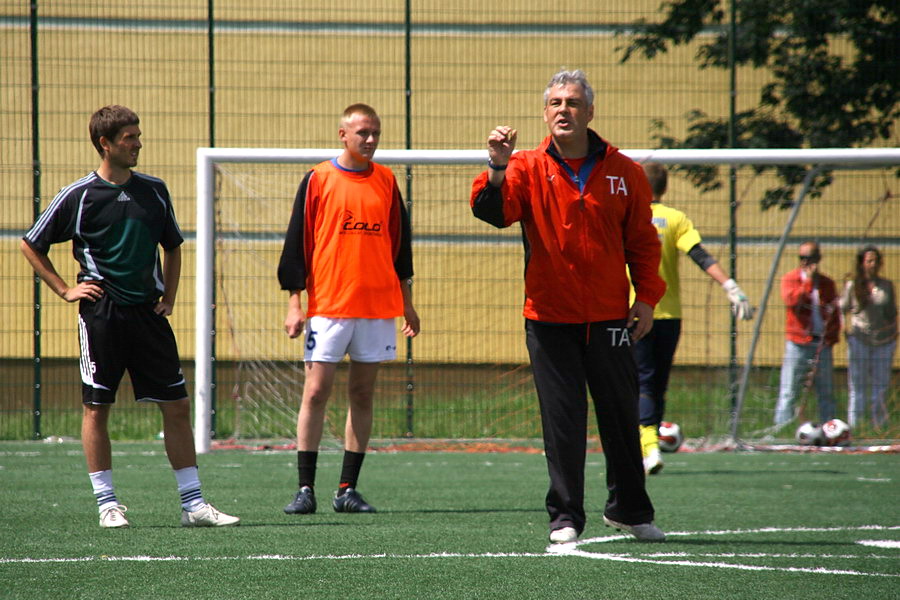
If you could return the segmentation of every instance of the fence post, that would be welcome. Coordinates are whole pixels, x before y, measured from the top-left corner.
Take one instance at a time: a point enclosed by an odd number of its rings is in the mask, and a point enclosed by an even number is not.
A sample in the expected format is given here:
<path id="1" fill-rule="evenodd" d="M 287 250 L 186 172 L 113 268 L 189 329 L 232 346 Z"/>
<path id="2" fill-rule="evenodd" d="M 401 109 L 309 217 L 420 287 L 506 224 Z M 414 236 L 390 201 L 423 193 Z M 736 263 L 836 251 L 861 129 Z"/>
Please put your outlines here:
<path id="1" fill-rule="evenodd" d="M 410 0 L 406 0 L 405 5 L 405 115 L 406 150 L 412 150 L 412 144 L 411 61 L 411 5 Z M 406 377 L 406 437 L 414 437 L 414 410 L 415 386 L 413 360 L 413 338 L 406 338 Z M 406 165 L 406 196 L 410 227 L 412 229 L 412 211 L 413 207 L 412 194 L 412 165 Z M 412 286 L 412 280 L 400 283 Z"/>
<path id="2" fill-rule="evenodd" d="M 215 147 L 216 92 L 215 73 L 214 0 L 208 0 L 208 28 L 207 32 L 208 52 L 208 77 L 209 81 L 208 88 L 209 114 L 209 147 Z M 209 365 L 209 378 L 211 384 L 209 426 L 210 438 L 215 440 L 217 427 L 216 376 L 216 341 L 214 335 L 210 341 L 212 360 Z M 215 327 L 215 311 L 216 293 L 215 284 L 213 283 L 211 294 L 211 304 L 213 312 L 212 326 Z M 215 261 L 212 265 L 212 281 L 215 282 Z M 195 357 L 195 375 L 196 373 L 196 355 Z"/>
<path id="3" fill-rule="evenodd" d="M 33 223 L 40 214 L 41 166 L 39 136 L 39 77 L 38 54 L 38 1 L 32 0 L 30 7 L 30 19 L 31 109 L 32 143 L 32 199 Z M 33 424 L 32 438 L 42 439 L 41 414 L 41 338 L 41 278 L 34 273 L 33 300 Z"/>

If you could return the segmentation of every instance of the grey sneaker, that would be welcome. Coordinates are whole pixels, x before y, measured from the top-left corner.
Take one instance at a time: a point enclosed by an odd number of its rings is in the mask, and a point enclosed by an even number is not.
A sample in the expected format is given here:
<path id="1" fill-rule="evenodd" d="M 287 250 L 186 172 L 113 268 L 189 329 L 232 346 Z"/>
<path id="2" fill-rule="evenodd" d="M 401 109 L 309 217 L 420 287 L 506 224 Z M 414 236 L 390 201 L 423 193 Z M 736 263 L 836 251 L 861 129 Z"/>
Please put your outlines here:
<path id="1" fill-rule="evenodd" d="M 101 511 L 99 515 L 99 523 L 102 528 L 126 528 L 130 525 L 124 514 L 128 509 L 123 505 L 115 505 Z"/>
<path id="2" fill-rule="evenodd" d="M 661 542 L 665 541 L 665 534 L 657 527 L 652 523 L 647 523 L 632 525 L 624 524 L 613 520 L 605 516 L 603 518 L 606 525 L 631 534 L 638 540 L 644 542 Z"/>
<path id="3" fill-rule="evenodd" d="M 313 488 L 308 486 L 304 486 L 297 492 L 293 501 L 283 508 L 284 512 L 288 514 L 314 514 L 317 508 L 317 504 Z"/>
<path id="4" fill-rule="evenodd" d="M 549 538 L 552 543 L 564 544 L 565 543 L 572 543 L 578 540 L 578 532 L 572 527 L 564 527 L 551 531 Z"/>
<path id="5" fill-rule="evenodd" d="M 182 509 L 181 522 L 182 527 L 218 527 L 239 525 L 240 521 L 238 517 L 233 516 L 222 513 L 210 504 L 206 504 L 203 508 L 190 512 Z"/>

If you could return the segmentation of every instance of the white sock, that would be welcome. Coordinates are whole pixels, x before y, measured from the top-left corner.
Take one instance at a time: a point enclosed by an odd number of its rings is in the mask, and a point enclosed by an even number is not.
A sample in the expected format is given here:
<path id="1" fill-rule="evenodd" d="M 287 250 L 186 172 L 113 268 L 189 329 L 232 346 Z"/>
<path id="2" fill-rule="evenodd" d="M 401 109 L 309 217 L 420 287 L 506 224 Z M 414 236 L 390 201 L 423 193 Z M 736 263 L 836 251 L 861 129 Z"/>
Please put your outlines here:
<path id="1" fill-rule="evenodd" d="M 191 466 L 174 471 L 177 483 L 183 509 L 193 512 L 207 505 L 202 496 L 200 483 L 197 466 Z"/>
<path id="2" fill-rule="evenodd" d="M 101 512 L 106 509 L 115 506 L 119 504 L 117 500 L 112 482 L 112 470 L 101 470 L 103 471 L 91 472 L 89 475 L 91 481 L 94 494 L 97 500 L 98 510 Z"/>

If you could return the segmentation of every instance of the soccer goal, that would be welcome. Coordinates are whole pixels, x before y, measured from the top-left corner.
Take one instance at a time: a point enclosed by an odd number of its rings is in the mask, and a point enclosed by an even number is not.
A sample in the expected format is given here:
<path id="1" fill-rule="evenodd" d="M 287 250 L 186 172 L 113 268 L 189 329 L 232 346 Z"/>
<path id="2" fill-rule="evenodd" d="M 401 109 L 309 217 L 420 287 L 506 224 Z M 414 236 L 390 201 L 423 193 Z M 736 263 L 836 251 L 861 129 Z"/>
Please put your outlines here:
<path id="1" fill-rule="evenodd" d="M 842 279 L 858 244 L 869 240 L 883 246 L 888 277 L 900 278 L 900 216 L 896 204 L 896 178 L 890 168 L 900 165 L 900 149 L 750 150 L 625 150 L 637 162 L 655 161 L 673 167 L 665 203 L 685 211 L 703 236 L 704 246 L 735 276 L 758 309 L 752 323 L 734 323 L 724 293 L 687 260 L 682 262 L 683 331 L 668 396 L 667 418 L 680 422 L 687 439 L 700 443 L 767 434 L 777 392 L 777 374 L 783 348 L 783 313 L 773 287 L 778 275 L 795 265 L 781 260 L 786 246 L 815 238 L 825 251 L 824 269 L 837 281 Z M 415 270 L 414 299 L 423 324 L 423 333 L 409 344 L 396 364 L 384 366 L 377 385 L 375 438 L 523 439 L 540 437 L 540 425 L 522 338 L 522 247 L 519 229 L 496 230 L 473 218 L 467 206 L 471 181 L 485 166 L 486 150 L 378 150 L 375 160 L 393 167 L 412 216 Z M 302 385 L 302 349 L 281 330 L 288 295 L 277 288 L 276 267 L 297 184 L 312 165 L 338 155 L 337 149 L 278 149 L 198 148 L 197 155 L 195 386 L 195 431 L 197 452 L 209 452 L 213 438 L 292 439 Z M 807 176 L 787 210 L 761 210 L 758 201 L 775 180 L 762 166 L 806 167 Z M 701 194 L 677 172 L 689 164 L 722 168 L 723 189 Z M 340 390 L 335 389 L 328 416 L 328 434 L 336 441 L 343 433 Z M 804 203 L 817 176 L 827 172 L 834 181 L 813 201 Z"/>

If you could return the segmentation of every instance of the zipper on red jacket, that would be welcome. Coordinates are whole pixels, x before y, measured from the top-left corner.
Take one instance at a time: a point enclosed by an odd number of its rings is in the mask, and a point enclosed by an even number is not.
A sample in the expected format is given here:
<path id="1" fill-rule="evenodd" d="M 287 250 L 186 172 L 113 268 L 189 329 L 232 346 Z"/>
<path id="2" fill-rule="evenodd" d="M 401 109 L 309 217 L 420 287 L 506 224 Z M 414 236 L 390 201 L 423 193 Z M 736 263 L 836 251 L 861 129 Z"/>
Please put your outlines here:
<path id="1" fill-rule="evenodd" d="M 586 211 L 586 204 L 584 195 L 584 191 L 587 183 L 601 157 L 599 152 L 588 155 L 579 168 L 577 174 L 564 159 L 555 157 L 557 161 L 569 178 L 576 186 L 579 192 L 579 208 L 582 213 Z M 588 235 L 586 226 L 583 223 L 580 229 L 581 239 L 581 247 L 585 249 L 588 245 Z M 586 307 L 591 300 L 590 298 L 582 298 L 583 306 Z M 588 333 L 588 342 L 589 340 L 589 331 Z"/>
<path id="2" fill-rule="evenodd" d="M 581 208 L 585 209 L 584 198 L 584 190 L 587 182 L 593 171 L 594 167 L 598 161 L 599 155 L 595 154 L 586 157 L 579 170 L 576 174 L 571 167 L 566 163 L 564 159 L 557 159 L 557 161 L 569 177 L 572 182 L 574 182 L 579 191 L 579 199 L 581 204 Z"/>

